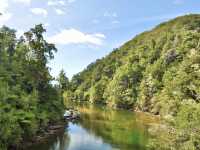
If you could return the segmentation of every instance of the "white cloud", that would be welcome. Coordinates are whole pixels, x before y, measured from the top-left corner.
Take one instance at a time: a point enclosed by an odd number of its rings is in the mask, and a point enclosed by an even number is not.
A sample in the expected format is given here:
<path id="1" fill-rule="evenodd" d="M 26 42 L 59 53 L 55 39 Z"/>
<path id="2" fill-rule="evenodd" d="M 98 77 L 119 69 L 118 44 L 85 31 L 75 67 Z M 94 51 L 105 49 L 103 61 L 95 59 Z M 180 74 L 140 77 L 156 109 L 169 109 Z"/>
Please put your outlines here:
<path id="1" fill-rule="evenodd" d="M 1 13 L 5 13 L 8 8 L 9 4 L 8 6 L 8 0 L 0 0 L 0 11 Z"/>
<path id="2" fill-rule="evenodd" d="M 65 5 L 65 2 L 61 0 L 57 2 L 61 5 Z"/>
<path id="3" fill-rule="evenodd" d="M 59 15 L 64 15 L 65 13 L 63 10 L 59 9 L 55 9 L 56 14 Z"/>
<path id="4" fill-rule="evenodd" d="M 40 8 L 33 8 L 32 7 L 31 12 L 36 15 L 41 15 L 45 17 L 49 14 L 48 13 L 46 9 Z"/>
<path id="5" fill-rule="evenodd" d="M 48 42 L 50 42 L 56 44 L 64 45 L 71 44 L 90 44 L 99 46 L 103 44 L 103 39 L 105 39 L 106 38 L 104 34 L 99 33 L 91 34 L 86 34 L 82 32 L 72 28 L 70 29 L 65 29 L 63 30 L 59 33 L 53 36 L 47 38 Z"/>
<path id="6" fill-rule="evenodd" d="M 48 1 L 48 3 L 46 3 L 50 6 L 53 6 L 57 4 L 56 2 L 52 1 Z"/>
<path id="7" fill-rule="evenodd" d="M 26 5 L 30 5 L 31 4 L 31 0 L 14 0 L 14 2 L 19 3 L 25 4 Z"/>
<path id="8" fill-rule="evenodd" d="M 50 6 L 54 6 L 65 5 L 65 1 L 61 0 L 49 0 L 47 4 Z"/>
<path id="9" fill-rule="evenodd" d="M 105 12 L 104 15 L 104 17 L 109 17 L 114 18 L 118 17 L 117 13 L 115 12 L 110 13 L 112 12 Z"/>
<path id="10" fill-rule="evenodd" d="M 105 39 L 106 38 L 104 34 L 100 33 L 93 34 L 96 35 L 94 36 Z"/>
<path id="11" fill-rule="evenodd" d="M 0 15 L 0 26 L 5 25 L 5 23 L 9 20 L 11 20 L 9 19 L 13 16 L 12 15 L 11 13 L 2 13 L 4 14 Z"/>
<path id="12" fill-rule="evenodd" d="M 44 26 L 45 27 L 49 27 L 51 25 L 49 23 L 45 23 Z"/>
<path id="13" fill-rule="evenodd" d="M 0 26 L 4 25 L 12 16 L 12 14 L 7 11 L 9 6 L 8 1 L 9 0 L 0 0 L 0 14 L 1 12 L 0 19 Z"/>

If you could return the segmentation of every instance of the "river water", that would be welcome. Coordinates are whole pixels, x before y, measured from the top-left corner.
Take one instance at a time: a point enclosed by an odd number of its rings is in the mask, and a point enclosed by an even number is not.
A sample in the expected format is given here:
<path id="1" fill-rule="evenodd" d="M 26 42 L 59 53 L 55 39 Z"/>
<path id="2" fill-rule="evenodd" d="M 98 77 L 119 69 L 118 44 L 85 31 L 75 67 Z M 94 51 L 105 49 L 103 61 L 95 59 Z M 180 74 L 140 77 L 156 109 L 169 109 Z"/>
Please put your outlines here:
<path id="1" fill-rule="evenodd" d="M 120 110 L 111 110 L 106 108 L 98 107 L 90 105 L 91 106 L 86 106 L 78 108 L 81 113 L 81 120 L 73 123 L 69 122 L 66 126 L 64 131 L 58 135 L 50 139 L 45 143 L 40 144 L 32 146 L 29 150 L 145 150 L 145 145 L 147 144 L 149 136 L 150 136 L 148 132 L 149 124 L 156 123 L 159 121 L 158 119 L 143 113 L 136 113 L 128 111 Z"/>

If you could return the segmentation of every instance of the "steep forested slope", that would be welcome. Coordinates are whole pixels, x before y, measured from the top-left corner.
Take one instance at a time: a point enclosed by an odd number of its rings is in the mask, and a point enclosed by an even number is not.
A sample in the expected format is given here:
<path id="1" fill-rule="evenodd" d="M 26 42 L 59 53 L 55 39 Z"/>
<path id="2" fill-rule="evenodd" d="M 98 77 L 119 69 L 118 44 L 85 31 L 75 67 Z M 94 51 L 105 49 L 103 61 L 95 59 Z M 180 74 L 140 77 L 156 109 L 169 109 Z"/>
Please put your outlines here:
<path id="1" fill-rule="evenodd" d="M 50 76 L 49 69 L 47 66 L 48 61 L 53 58 L 53 54 L 56 50 L 53 44 L 50 44 L 45 41 L 42 35 L 45 31 L 41 24 L 37 26 L 24 34 L 24 36 L 19 39 L 16 38 L 15 31 L 6 27 L 0 28 L 0 150 L 8 149 L 13 149 L 17 147 L 22 144 L 22 142 L 31 140 L 36 134 L 43 132 L 48 124 L 53 122 L 61 118 L 63 110 L 63 104 L 58 89 L 52 86 L 51 82 L 53 78 Z"/>
<path id="2" fill-rule="evenodd" d="M 119 48 L 114 50 L 111 54 L 89 65 L 85 70 L 74 76 L 71 82 L 71 89 L 65 92 L 65 100 L 89 101 L 93 103 L 102 103 L 111 106 L 121 108 L 136 109 L 162 115 L 170 119 L 171 123 L 176 125 L 177 128 L 187 129 L 187 132 L 181 132 L 182 138 L 186 140 L 188 145 L 195 147 L 199 146 L 195 140 L 199 138 L 198 134 L 200 121 L 200 65 L 200 15 L 186 15 L 161 24 L 154 28 L 153 30 L 142 33 Z"/>

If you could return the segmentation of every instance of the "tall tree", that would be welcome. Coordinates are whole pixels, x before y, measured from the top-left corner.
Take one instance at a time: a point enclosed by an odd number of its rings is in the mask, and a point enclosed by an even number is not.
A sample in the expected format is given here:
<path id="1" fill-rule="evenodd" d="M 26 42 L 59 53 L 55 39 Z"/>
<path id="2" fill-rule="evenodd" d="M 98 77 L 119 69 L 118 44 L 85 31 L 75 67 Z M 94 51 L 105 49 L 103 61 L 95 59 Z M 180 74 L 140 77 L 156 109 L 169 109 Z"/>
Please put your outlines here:
<path id="1" fill-rule="evenodd" d="M 31 68 L 32 75 L 34 78 L 33 80 L 35 85 L 39 92 L 40 100 L 43 101 L 46 99 L 47 99 L 45 94 L 48 90 L 48 85 L 52 79 L 52 78 L 49 72 L 49 67 L 47 66 L 48 60 L 50 60 L 54 58 L 54 52 L 58 51 L 57 50 L 54 44 L 50 44 L 44 39 L 43 34 L 43 33 L 47 31 L 43 28 L 42 24 L 38 24 L 40 25 L 37 25 L 29 31 L 25 33 L 25 44 L 27 41 L 28 45 L 29 51 L 28 50 L 29 61 L 31 65 L 30 70 Z"/>
<path id="2" fill-rule="evenodd" d="M 57 79 L 59 83 L 59 87 L 62 91 L 67 90 L 69 90 L 69 86 L 70 88 L 69 84 L 69 80 L 66 75 L 66 74 L 63 69 L 62 69 L 59 74 L 59 75 L 58 79 Z"/>

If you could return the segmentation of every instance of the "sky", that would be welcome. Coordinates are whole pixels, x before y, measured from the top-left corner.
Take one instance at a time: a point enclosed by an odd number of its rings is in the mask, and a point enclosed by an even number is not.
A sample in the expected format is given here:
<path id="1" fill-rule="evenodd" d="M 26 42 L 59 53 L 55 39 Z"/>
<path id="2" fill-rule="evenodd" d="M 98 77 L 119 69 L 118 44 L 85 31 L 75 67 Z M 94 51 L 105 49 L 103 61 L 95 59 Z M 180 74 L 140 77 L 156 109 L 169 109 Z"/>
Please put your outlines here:
<path id="1" fill-rule="evenodd" d="M 58 50 L 54 59 L 48 64 L 51 68 L 51 74 L 56 77 L 59 73 L 61 69 L 65 70 L 67 76 L 70 78 L 75 74 L 81 71 L 97 59 L 101 58 L 109 54 L 113 49 L 118 47 L 138 34 L 151 29 L 161 22 L 183 15 L 193 13 L 200 13 L 200 0 L 0 0 L 0 11 L 3 15 L 0 16 L 0 26 L 6 25 L 17 30 L 17 35 L 18 37 L 35 25 L 42 23 L 47 30 L 48 31 L 44 35 L 47 41 L 55 44 Z"/>

